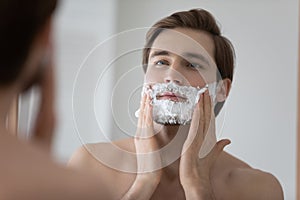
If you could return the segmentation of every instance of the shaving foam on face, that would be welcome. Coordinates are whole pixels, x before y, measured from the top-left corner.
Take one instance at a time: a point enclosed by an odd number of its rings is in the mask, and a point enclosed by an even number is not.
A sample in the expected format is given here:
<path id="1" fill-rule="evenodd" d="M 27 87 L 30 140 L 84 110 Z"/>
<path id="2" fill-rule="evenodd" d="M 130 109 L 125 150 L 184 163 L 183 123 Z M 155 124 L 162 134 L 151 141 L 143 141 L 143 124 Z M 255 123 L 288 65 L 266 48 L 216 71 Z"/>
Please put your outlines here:
<path id="1" fill-rule="evenodd" d="M 158 123 L 163 124 L 173 124 L 182 125 L 189 124 L 192 118 L 192 116 L 195 106 L 199 100 L 200 96 L 208 89 L 213 101 L 215 100 L 215 92 L 216 84 L 208 84 L 202 88 L 198 87 L 186 86 L 180 86 L 172 82 L 169 83 L 158 83 L 151 86 L 151 88 L 148 86 L 144 86 L 142 94 L 148 92 L 152 98 L 153 112 L 153 120 Z M 168 99 L 162 99 L 158 97 L 166 93 L 171 93 L 181 98 L 181 100 L 175 101 Z M 138 118 L 138 111 L 135 113 Z"/>

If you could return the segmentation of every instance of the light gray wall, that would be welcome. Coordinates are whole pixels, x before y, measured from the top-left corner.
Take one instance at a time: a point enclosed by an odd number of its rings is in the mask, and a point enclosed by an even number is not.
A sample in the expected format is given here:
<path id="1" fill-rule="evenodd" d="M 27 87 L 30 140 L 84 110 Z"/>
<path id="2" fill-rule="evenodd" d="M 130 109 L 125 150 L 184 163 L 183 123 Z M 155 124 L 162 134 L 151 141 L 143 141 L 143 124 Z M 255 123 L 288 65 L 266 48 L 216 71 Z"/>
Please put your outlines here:
<path id="1" fill-rule="evenodd" d="M 104 60 L 100 58 L 98 63 L 93 56 L 91 63 L 88 62 L 88 66 L 83 62 L 94 47 L 105 40 L 113 34 L 115 29 L 115 12 L 116 4 L 114 0 L 107 1 L 105 0 L 62 0 L 55 18 L 55 30 L 54 34 L 57 66 L 56 72 L 57 76 L 57 105 L 58 123 L 56 132 L 56 136 L 54 144 L 54 155 L 60 162 L 66 162 L 75 150 L 85 142 L 87 138 L 95 137 L 94 133 L 96 133 L 99 129 L 95 121 L 91 120 L 91 117 L 87 111 L 91 107 L 92 101 L 92 93 L 96 83 L 95 78 L 104 67 L 100 64 L 96 70 L 95 65 Z M 76 113 L 73 112 L 73 92 L 75 81 L 79 77 L 80 80 L 76 87 L 79 83 L 83 88 L 76 88 L 81 94 L 76 93 L 76 99 L 75 104 L 83 107 L 76 109 Z M 74 116 L 82 122 L 76 127 L 74 121 Z M 107 118 L 104 117 L 100 120 L 106 122 Z M 104 91 L 103 95 L 106 96 L 108 91 Z M 84 134 L 81 130 L 85 127 Z M 79 130 L 82 137 L 79 137 Z M 103 112 L 109 112 L 104 109 Z M 84 127 L 79 126 L 84 124 Z"/>

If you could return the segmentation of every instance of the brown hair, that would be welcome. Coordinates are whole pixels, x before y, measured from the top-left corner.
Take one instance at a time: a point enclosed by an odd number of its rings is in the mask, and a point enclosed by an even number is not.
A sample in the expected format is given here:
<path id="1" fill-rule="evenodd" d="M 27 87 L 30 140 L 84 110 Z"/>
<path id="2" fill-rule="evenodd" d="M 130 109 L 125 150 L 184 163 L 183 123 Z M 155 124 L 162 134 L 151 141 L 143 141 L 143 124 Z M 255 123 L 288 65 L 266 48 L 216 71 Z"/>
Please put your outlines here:
<path id="1" fill-rule="evenodd" d="M 152 45 L 154 41 L 161 32 L 165 29 L 184 28 L 188 28 L 196 30 L 206 31 L 211 35 L 214 42 L 215 49 L 214 56 L 215 61 L 219 72 L 218 73 L 221 79 L 227 78 L 233 81 L 233 74 L 235 58 L 235 54 L 233 46 L 229 40 L 222 35 L 219 27 L 215 19 L 208 11 L 201 9 L 191 9 L 193 10 L 177 12 L 167 17 L 162 19 L 154 24 L 148 32 L 146 36 L 146 41 L 145 46 L 143 50 L 143 59 L 142 63 L 145 72 L 148 64 L 149 55 Z M 219 102 L 215 107 L 215 115 L 219 115 L 218 114 L 223 106 L 224 102 Z"/>
<path id="2" fill-rule="evenodd" d="M 0 51 L 0 86 L 4 86 L 12 83 L 18 78 L 23 68 L 31 46 L 36 35 L 46 23 L 55 9 L 58 0 L 0 0 L 0 42 L 1 46 Z"/>

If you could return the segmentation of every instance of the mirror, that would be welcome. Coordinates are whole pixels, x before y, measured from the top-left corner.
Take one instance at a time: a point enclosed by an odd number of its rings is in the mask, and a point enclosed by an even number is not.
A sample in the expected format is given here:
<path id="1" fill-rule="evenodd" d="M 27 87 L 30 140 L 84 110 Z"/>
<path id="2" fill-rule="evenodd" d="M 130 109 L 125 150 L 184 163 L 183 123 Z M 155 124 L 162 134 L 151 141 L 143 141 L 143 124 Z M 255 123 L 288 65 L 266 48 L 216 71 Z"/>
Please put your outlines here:
<path id="1" fill-rule="evenodd" d="M 157 0 L 152 1 L 126 0 L 103 1 L 63 0 L 55 19 L 55 35 L 57 66 L 57 98 L 58 124 L 53 153 L 59 162 L 65 163 L 76 149 L 82 145 L 83 139 L 79 136 L 74 122 L 74 84 L 78 75 L 78 71 L 93 48 L 99 44 L 105 45 L 112 36 L 121 32 L 139 28 L 149 27 L 155 22 L 161 18 L 179 10 L 188 10 L 192 8 L 204 8 L 211 12 L 220 23 L 223 34 L 230 39 L 236 50 L 236 65 L 233 84 L 229 97 L 221 114 L 222 120 L 217 138 L 231 138 L 232 144 L 225 149 L 227 151 L 256 168 L 272 173 L 278 178 L 284 189 L 285 199 L 296 199 L 296 145 L 297 123 L 296 119 L 297 111 L 297 100 L 298 34 L 298 0 L 292 0 L 287 3 L 283 1 L 252 1 L 251 3 L 239 2 L 231 0 L 225 3 L 214 1 L 190 1 L 170 0 L 162 2 Z M 90 117 L 85 114 L 85 106 L 78 110 L 81 122 L 85 129 L 84 136 L 92 140 L 102 140 L 93 135 L 100 129 L 95 124 L 90 124 Z M 115 84 L 129 68 L 115 68 L 107 73 L 106 87 L 103 91 L 103 95 L 110 95 Z M 87 105 L 91 103 L 86 97 L 85 89 L 81 88 L 82 93 L 76 95 L 75 100 L 82 100 L 81 105 Z M 91 71 L 90 75 L 85 74 L 86 82 L 84 88 L 95 87 L 89 80 L 100 73 Z M 126 61 L 126 66 L 130 66 L 130 62 L 134 57 L 136 64 L 141 60 L 141 56 L 138 52 Z M 142 43 L 145 39 L 141 36 L 126 42 L 130 45 Z M 101 66 L 102 58 L 93 57 L 88 62 L 94 62 Z M 113 49 L 110 44 L 107 53 L 116 51 L 122 47 L 117 44 Z M 109 105 L 102 116 L 112 116 L 111 108 Z M 99 118 L 110 128 L 110 123 L 105 117 Z M 140 76 L 132 80 L 140 83 L 144 77 Z M 25 107 L 27 102 L 25 100 L 20 103 Z M 142 74 L 142 69 L 138 69 L 136 73 Z M 23 111 L 24 117 L 27 111 Z"/>

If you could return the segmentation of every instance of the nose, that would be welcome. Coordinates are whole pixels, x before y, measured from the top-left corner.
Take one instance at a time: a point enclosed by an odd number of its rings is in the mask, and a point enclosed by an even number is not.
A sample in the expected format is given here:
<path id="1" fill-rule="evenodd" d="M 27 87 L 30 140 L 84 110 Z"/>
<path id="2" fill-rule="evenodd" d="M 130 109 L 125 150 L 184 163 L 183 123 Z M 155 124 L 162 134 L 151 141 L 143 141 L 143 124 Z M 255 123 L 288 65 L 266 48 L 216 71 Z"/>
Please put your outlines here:
<path id="1" fill-rule="evenodd" d="M 174 66 L 170 66 L 166 74 L 165 73 L 164 82 L 166 83 L 173 82 L 179 85 L 182 85 L 183 84 L 184 76 L 177 70 L 175 69 L 179 69 L 178 68 Z"/>
<path id="2" fill-rule="evenodd" d="M 164 81 L 166 83 L 174 82 L 175 83 L 179 85 L 183 84 L 178 80 L 176 79 L 172 79 L 171 77 L 166 77 Z"/>

